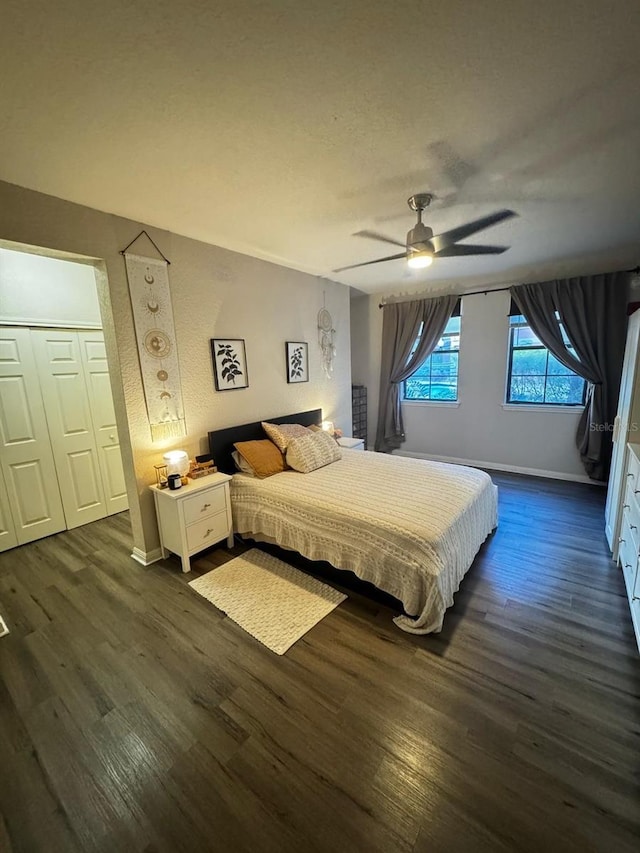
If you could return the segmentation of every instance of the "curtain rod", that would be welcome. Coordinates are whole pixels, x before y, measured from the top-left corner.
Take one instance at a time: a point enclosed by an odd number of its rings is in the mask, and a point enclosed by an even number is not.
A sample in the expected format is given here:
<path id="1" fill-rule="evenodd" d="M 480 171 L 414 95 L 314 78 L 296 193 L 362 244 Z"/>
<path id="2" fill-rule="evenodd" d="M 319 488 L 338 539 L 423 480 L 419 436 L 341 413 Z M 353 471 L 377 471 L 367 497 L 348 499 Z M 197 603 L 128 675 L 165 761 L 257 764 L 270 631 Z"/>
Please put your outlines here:
<path id="1" fill-rule="evenodd" d="M 458 299 L 464 298 L 465 296 L 478 295 L 486 295 L 490 293 L 509 291 L 511 289 L 511 285 L 506 287 L 494 288 L 489 288 L 482 290 L 461 293 L 456 295 Z M 624 271 L 634 275 L 640 275 L 640 265 L 632 269 Z M 378 307 L 382 309 L 385 305 L 394 303 L 385 303 L 381 302 Z M 402 301 L 411 301 L 410 299 Z"/>

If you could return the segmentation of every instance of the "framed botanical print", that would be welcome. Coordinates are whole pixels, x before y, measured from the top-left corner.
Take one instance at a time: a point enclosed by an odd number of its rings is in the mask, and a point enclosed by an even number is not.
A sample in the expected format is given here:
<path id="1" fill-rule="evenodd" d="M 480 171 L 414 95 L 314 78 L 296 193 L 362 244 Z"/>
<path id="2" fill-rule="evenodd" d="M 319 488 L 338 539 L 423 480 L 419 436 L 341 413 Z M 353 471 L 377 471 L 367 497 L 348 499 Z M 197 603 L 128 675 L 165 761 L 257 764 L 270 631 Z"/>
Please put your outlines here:
<path id="1" fill-rule="evenodd" d="M 243 339 L 211 339 L 211 347 L 214 372 L 215 386 L 218 391 L 239 389 L 248 387 L 248 378 L 246 358 L 245 343 Z"/>
<path id="2" fill-rule="evenodd" d="M 286 342 L 287 383 L 296 383 L 309 381 L 308 363 L 308 344 L 305 342 Z"/>

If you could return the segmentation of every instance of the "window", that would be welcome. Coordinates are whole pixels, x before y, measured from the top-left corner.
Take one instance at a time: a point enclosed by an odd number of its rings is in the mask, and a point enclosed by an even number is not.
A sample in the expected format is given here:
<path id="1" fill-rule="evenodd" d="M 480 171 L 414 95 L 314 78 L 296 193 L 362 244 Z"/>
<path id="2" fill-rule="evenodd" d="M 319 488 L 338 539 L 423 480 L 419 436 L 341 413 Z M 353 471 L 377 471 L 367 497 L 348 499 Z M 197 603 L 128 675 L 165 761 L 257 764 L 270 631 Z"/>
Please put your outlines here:
<path id="1" fill-rule="evenodd" d="M 408 401 L 456 401 L 458 394 L 458 368 L 460 337 L 461 316 L 452 316 L 448 322 L 444 332 L 434 351 L 425 361 L 404 383 L 404 399 Z M 422 332 L 421 327 L 416 346 Z"/>
<path id="2" fill-rule="evenodd" d="M 532 331 L 523 315 L 510 316 L 509 370 L 507 388 L 507 403 L 576 406 L 585 405 L 586 381 L 563 365 L 553 356 Z M 575 352 L 569 344 L 567 336 L 562 328 L 563 337 L 569 351 L 575 356 Z"/>

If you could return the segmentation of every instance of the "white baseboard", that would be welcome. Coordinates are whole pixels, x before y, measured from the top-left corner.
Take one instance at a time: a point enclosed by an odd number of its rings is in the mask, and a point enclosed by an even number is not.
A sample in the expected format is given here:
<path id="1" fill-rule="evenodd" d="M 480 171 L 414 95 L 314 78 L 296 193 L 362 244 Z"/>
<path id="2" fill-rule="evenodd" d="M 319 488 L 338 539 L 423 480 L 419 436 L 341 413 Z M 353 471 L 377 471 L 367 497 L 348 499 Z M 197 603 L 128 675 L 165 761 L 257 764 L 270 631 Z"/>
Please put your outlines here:
<path id="1" fill-rule="evenodd" d="M 134 547 L 131 556 L 135 560 L 143 566 L 148 566 L 162 559 L 161 549 L 159 547 L 148 552 L 145 552 L 138 548 Z"/>
<path id="2" fill-rule="evenodd" d="M 473 460 L 407 451 L 394 451 L 394 455 L 425 459 L 434 461 L 465 465 L 472 467 L 508 472 L 543 478 L 556 479 L 593 485 L 605 486 L 606 484 L 593 481 L 586 475 L 582 475 L 509 465 L 493 462 Z"/>

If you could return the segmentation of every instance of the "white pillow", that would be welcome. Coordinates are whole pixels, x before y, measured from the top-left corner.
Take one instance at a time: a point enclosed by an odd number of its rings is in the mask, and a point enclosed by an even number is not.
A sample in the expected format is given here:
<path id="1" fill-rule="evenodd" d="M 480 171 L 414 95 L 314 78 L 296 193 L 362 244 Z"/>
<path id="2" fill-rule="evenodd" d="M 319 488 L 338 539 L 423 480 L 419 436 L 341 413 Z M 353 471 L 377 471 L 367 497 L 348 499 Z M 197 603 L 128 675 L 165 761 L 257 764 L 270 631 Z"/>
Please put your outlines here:
<path id="1" fill-rule="evenodd" d="M 342 455 L 340 447 L 328 433 L 322 432 L 311 432 L 307 435 L 299 436 L 291 439 L 288 445 L 286 455 L 286 462 L 293 469 L 302 473 L 307 473 L 327 465 L 340 459 Z"/>
<path id="2" fill-rule="evenodd" d="M 250 476 L 255 476 L 255 472 L 253 468 L 247 460 L 235 449 L 231 454 L 236 468 L 240 472 L 246 474 Z"/>

